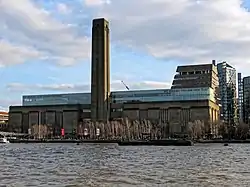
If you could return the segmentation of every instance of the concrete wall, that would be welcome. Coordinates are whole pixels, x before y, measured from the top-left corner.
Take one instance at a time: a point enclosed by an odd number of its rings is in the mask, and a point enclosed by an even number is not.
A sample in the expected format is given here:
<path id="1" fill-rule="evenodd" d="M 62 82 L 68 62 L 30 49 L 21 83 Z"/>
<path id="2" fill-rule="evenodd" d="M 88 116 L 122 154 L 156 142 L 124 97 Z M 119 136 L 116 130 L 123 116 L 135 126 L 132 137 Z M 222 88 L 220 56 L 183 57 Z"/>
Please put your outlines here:
<path id="1" fill-rule="evenodd" d="M 125 117 L 126 117 L 132 120 L 140 119 L 139 118 L 139 110 L 137 109 L 129 109 L 131 110 L 125 109 L 122 114 L 124 118 Z"/>
<path id="2" fill-rule="evenodd" d="M 148 109 L 147 119 L 151 120 L 152 121 L 159 120 L 159 114 L 160 112 L 159 111 L 161 110 L 157 109 Z"/>
<path id="3" fill-rule="evenodd" d="M 161 109 L 159 113 L 159 117 L 160 123 L 167 123 L 168 121 L 168 109 Z"/>
<path id="4" fill-rule="evenodd" d="M 138 103 L 116 104 L 111 104 L 111 111 L 115 111 L 111 113 L 111 117 L 116 118 L 122 118 L 127 117 L 132 120 L 140 120 L 147 119 L 157 123 L 164 124 L 168 124 L 172 127 L 172 132 L 185 132 L 187 127 L 188 123 L 197 120 L 201 120 L 205 122 L 208 128 L 210 128 L 211 123 L 215 123 L 219 118 L 219 106 L 212 102 L 208 101 L 196 101 L 194 102 L 172 102 L 150 103 Z M 53 128 L 60 134 L 60 130 L 62 127 L 65 129 L 65 133 L 72 133 L 81 119 L 90 119 L 90 108 L 86 108 L 89 106 L 80 106 L 78 105 L 70 106 L 64 105 L 66 106 L 50 106 L 52 107 L 47 106 L 46 110 L 41 107 L 10 107 L 9 119 L 10 125 L 13 128 L 18 129 L 18 132 L 27 132 L 28 127 L 39 122 L 39 112 L 41 116 L 41 121 L 44 123 L 52 124 Z"/>
<path id="5" fill-rule="evenodd" d="M 77 129 L 77 125 L 79 122 L 78 118 L 79 114 L 78 111 L 66 111 L 64 112 L 63 113 L 63 127 L 65 131 L 65 134 L 70 133 L 74 132 L 73 131 L 73 129 Z"/>
<path id="6" fill-rule="evenodd" d="M 148 119 L 148 110 L 146 109 L 142 109 L 140 110 L 139 111 L 139 118 L 142 119 Z"/>
<path id="7" fill-rule="evenodd" d="M 18 106 L 14 106 L 10 107 L 9 118 L 9 125 L 13 130 L 17 132 L 28 133 L 28 129 L 32 127 L 32 125 L 37 124 L 44 124 L 51 125 L 55 134 L 60 134 L 61 128 L 64 127 L 65 129 L 65 133 L 71 133 L 73 129 L 79 121 L 81 117 L 85 116 L 90 117 L 89 105 L 60 105 L 56 106 L 50 105 L 52 106 L 24 106 L 26 107 Z"/>
<path id="8" fill-rule="evenodd" d="M 140 120 L 147 119 L 154 122 L 161 123 L 170 124 L 172 132 L 181 133 L 186 132 L 187 130 L 188 123 L 197 120 L 205 121 L 204 122 L 208 131 L 211 127 L 211 123 L 216 123 L 219 118 L 219 106 L 211 101 L 196 101 L 194 102 L 178 102 L 144 103 L 128 103 L 123 105 L 123 112 L 121 112 L 121 117 L 127 117 L 134 120 Z M 116 108 L 115 104 L 112 104 L 112 107 Z"/>
<path id="9" fill-rule="evenodd" d="M 29 128 L 33 126 L 31 125 L 38 124 L 39 124 L 39 112 L 37 111 L 30 111 L 29 113 L 28 111 L 28 116 L 29 116 L 28 120 L 29 126 L 28 124 Z"/>
<path id="10" fill-rule="evenodd" d="M 15 113 L 9 112 L 9 125 L 10 129 L 8 130 L 15 132 L 21 132 L 22 120 L 22 112 L 17 112 Z"/>
<path id="11" fill-rule="evenodd" d="M 56 123 L 56 111 L 47 111 L 49 112 L 45 112 L 45 119 L 44 120 L 45 124 L 52 124 L 54 126 Z"/>

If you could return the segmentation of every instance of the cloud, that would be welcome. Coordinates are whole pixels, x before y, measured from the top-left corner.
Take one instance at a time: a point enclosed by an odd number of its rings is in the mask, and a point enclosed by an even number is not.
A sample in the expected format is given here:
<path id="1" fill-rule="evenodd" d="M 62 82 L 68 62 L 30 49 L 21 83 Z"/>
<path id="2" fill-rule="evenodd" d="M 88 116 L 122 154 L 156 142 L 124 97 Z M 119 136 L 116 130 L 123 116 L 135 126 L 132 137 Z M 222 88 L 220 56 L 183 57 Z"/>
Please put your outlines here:
<path id="1" fill-rule="evenodd" d="M 99 6 L 107 4 L 110 4 L 112 2 L 109 0 L 84 0 L 85 5 L 88 6 Z"/>
<path id="2" fill-rule="evenodd" d="M 0 66 L 4 66 L 7 62 L 8 65 L 17 64 L 21 63 L 27 59 L 38 59 L 43 55 L 40 52 L 32 48 L 26 47 L 28 46 L 15 45 L 8 43 L 10 42 L 4 41 L 0 41 Z"/>
<path id="3" fill-rule="evenodd" d="M 56 91 L 65 92 L 89 92 L 90 90 L 90 85 L 88 84 L 54 84 L 44 85 L 40 84 L 30 85 L 19 83 L 11 83 L 7 85 L 7 89 L 10 91 L 27 92 L 35 91 L 38 92 L 43 91 L 52 92 Z M 130 90 L 149 89 L 168 88 L 172 85 L 171 84 L 166 82 L 143 81 L 144 82 L 130 82 L 126 83 Z M 122 83 L 122 82 L 118 80 L 111 82 L 111 87 L 112 91 L 122 90 L 126 90 L 126 88 Z"/>
<path id="4" fill-rule="evenodd" d="M 129 81 L 131 82 L 126 81 L 126 86 L 128 86 L 130 90 L 134 90 L 149 89 L 158 89 L 163 88 L 168 89 L 171 85 L 170 83 L 166 82 L 149 81 L 145 81 L 137 82 Z M 111 84 L 111 89 L 115 91 L 118 90 L 126 90 L 125 85 L 124 86 L 120 80 L 116 80 L 118 81 L 113 81 Z"/>
<path id="5" fill-rule="evenodd" d="M 36 91 L 72 91 L 85 91 L 90 90 L 90 86 L 87 84 L 51 84 L 47 85 L 37 84 L 28 84 L 30 85 L 19 83 L 11 83 L 6 86 L 8 90 L 15 91 L 23 92 Z"/>
<path id="6" fill-rule="evenodd" d="M 71 12 L 70 8 L 65 4 L 62 3 L 58 3 L 57 5 L 57 9 L 60 13 L 67 14 Z"/>
<path id="7" fill-rule="evenodd" d="M 18 1 L 14 0 L 0 0 L 0 37 L 1 45 L 5 45 L 4 48 L 0 47 L 0 52 L 1 66 L 6 65 L 20 63 L 37 57 L 38 60 L 43 60 L 55 62 L 61 65 L 72 65 L 80 60 L 89 58 L 90 51 L 90 39 L 81 35 L 77 34 L 70 25 L 61 23 L 61 22 L 53 18 L 51 14 L 29 0 L 22 0 Z M 18 51 L 18 55 L 8 55 L 13 52 L 13 48 Z M 58 5 L 60 10 L 66 10 L 66 6 L 62 5 Z"/>
<path id="8" fill-rule="evenodd" d="M 242 0 L 218 0 L 214 1 L 204 0 L 148 0 L 142 3 L 142 0 L 81 0 L 85 6 L 81 10 L 72 8 L 76 1 L 71 1 L 66 4 L 58 3 L 56 8 L 59 13 L 66 13 L 70 22 L 63 22 L 61 17 L 54 14 L 44 9 L 33 1 L 29 0 L 0 0 L 0 37 L 1 42 L 9 45 L 8 49 L 0 48 L 0 52 L 1 65 L 15 64 L 34 59 L 56 62 L 64 66 L 71 65 L 83 59 L 89 58 L 90 52 L 90 39 L 85 36 L 91 26 L 91 20 L 85 21 L 91 17 L 107 17 L 111 23 L 112 44 L 128 46 L 136 51 L 142 51 L 160 59 L 167 60 L 191 63 L 208 63 L 212 59 L 216 59 L 220 61 L 225 60 L 234 65 L 241 68 L 249 64 L 250 60 L 250 54 L 248 50 L 250 46 L 250 14 L 242 5 Z M 18 55 L 9 56 L 4 54 L 10 54 L 12 48 L 19 49 Z M 27 54 L 27 49 L 33 54 Z"/>
<path id="9" fill-rule="evenodd" d="M 3 99 L 0 99 L 0 111 L 9 111 L 9 106 L 21 105 L 22 102 L 20 98 L 20 100 L 6 99 L 7 98 Z"/>
<path id="10" fill-rule="evenodd" d="M 242 0 L 218 0 L 214 1 L 204 0 L 148 0 L 144 2 L 137 0 L 120 0 L 118 1 L 113 1 L 109 6 L 97 7 L 95 14 L 97 16 L 104 15 L 111 21 L 112 40 L 122 45 L 126 45 L 136 50 L 140 50 L 146 52 L 155 57 L 166 60 L 172 60 L 191 63 L 195 62 L 202 63 L 208 63 L 212 59 L 216 59 L 220 61 L 225 60 L 234 65 L 241 66 L 250 64 L 250 53 L 247 51 L 250 47 L 250 13 L 242 7 Z"/>

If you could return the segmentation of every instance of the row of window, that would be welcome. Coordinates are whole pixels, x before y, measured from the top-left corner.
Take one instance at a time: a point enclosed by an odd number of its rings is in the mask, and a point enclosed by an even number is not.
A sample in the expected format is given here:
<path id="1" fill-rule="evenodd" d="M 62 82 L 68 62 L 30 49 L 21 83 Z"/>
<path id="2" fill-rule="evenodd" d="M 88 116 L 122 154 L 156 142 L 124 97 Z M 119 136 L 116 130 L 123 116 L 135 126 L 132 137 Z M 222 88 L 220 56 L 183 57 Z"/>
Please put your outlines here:
<path id="1" fill-rule="evenodd" d="M 31 99 L 29 101 L 25 101 L 24 99 L 23 103 L 24 107 L 26 105 L 39 105 L 56 104 L 90 104 L 90 98 L 78 98 L 74 99 L 64 98 L 57 98 L 55 99 L 47 99 L 43 100 Z"/>
<path id="2" fill-rule="evenodd" d="M 159 90 L 155 90 L 155 92 L 135 92 L 116 92 L 112 93 L 112 97 L 115 98 L 132 97 L 156 97 L 160 96 L 183 95 L 194 95 L 202 93 L 209 93 L 211 89 L 205 88 L 187 88 L 185 89 L 172 89 L 164 90 L 163 92 Z"/>
<path id="3" fill-rule="evenodd" d="M 213 95 L 207 94 L 202 94 L 200 95 L 194 95 L 178 96 L 162 97 L 135 97 L 131 98 L 125 97 L 127 98 L 121 98 L 113 99 L 113 102 L 120 103 L 126 102 L 129 101 L 145 101 L 143 102 L 152 101 L 170 101 L 187 100 L 201 100 L 205 99 L 214 100 L 214 99 Z"/>
<path id="4" fill-rule="evenodd" d="M 130 98 L 143 97 L 147 98 L 145 97 L 167 97 L 171 96 L 173 97 L 178 96 L 182 96 L 186 97 L 184 96 L 195 95 L 204 95 L 204 94 L 206 95 L 210 93 L 209 91 L 199 91 L 195 92 L 187 92 L 183 93 L 181 92 L 173 93 L 157 94 L 133 94 L 123 95 L 113 96 L 112 99 L 121 98 Z"/>
<path id="5" fill-rule="evenodd" d="M 195 80 L 199 78 L 200 77 L 187 77 L 183 78 L 174 78 L 174 80 Z"/>
<path id="6" fill-rule="evenodd" d="M 44 95 L 37 95 L 23 96 L 23 98 L 25 101 L 34 100 L 34 99 L 39 100 L 55 99 L 60 98 L 75 98 L 90 97 L 91 94 L 89 93 L 72 93 L 68 94 L 60 94 Z"/>
<path id="7" fill-rule="evenodd" d="M 200 74 L 207 74 L 211 72 L 211 70 L 199 70 L 197 71 L 183 72 L 179 72 L 180 75 L 187 75 Z"/>
<path id="8" fill-rule="evenodd" d="M 40 97 L 28 98 L 24 98 L 23 101 L 26 102 L 33 102 L 35 101 L 37 102 L 41 102 L 45 101 L 43 102 L 54 101 L 65 101 L 80 100 L 84 101 L 86 100 L 90 100 L 90 97 L 86 97 L 85 95 L 85 97 L 81 96 L 77 97 L 60 97 L 56 96 L 58 97 Z"/>

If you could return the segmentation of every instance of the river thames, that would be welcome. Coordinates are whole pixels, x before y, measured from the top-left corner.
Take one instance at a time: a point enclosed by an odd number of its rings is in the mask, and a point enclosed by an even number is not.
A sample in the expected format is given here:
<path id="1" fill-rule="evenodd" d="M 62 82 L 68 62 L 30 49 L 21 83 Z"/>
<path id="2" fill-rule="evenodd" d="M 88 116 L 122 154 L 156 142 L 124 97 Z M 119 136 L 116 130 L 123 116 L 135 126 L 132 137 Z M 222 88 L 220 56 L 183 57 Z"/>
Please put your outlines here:
<path id="1" fill-rule="evenodd" d="M 121 147 L 115 144 L 96 145 L 94 144 L 65 144 L 61 145 L 57 144 L 2 144 L 0 147 L 0 186 L 14 186 L 18 187 L 27 186 L 56 186 L 61 187 L 96 186 L 100 187 L 125 186 L 178 186 L 182 187 L 189 186 L 233 186 L 231 187 L 249 186 L 250 182 L 250 163 L 249 159 L 250 151 L 250 144 L 231 144 L 227 147 L 222 144 L 197 145 L 190 147 Z"/>

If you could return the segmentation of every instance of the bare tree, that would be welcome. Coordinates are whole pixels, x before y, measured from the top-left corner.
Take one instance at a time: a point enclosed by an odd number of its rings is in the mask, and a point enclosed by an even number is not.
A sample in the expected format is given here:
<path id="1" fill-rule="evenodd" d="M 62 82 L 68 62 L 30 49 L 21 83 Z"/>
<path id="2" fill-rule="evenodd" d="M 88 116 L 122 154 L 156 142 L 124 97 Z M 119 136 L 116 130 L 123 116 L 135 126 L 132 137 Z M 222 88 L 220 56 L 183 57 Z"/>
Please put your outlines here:
<path id="1" fill-rule="evenodd" d="M 81 122 L 77 125 L 77 132 L 78 138 L 84 137 L 86 136 L 84 132 L 87 130 L 88 135 L 87 136 L 88 138 L 93 139 L 97 138 L 96 132 L 98 128 L 100 133 L 98 137 L 102 139 L 119 139 L 136 140 L 143 139 L 142 134 L 150 135 L 151 138 L 156 139 L 168 138 L 173 130 L 171 124 L 167 122 L 161 123 L 157 120 L 149 120 L 145 119 L 141 120 L 131 120 L 127 118 L 120 118 L 107 122 L 101 122 L 93 121 L 86 119 Z M 191 138 L 196 139 L 201 138 L 204 134 L 204 122 L 199 120 L 192 121 L 194 122 L 189 122 L 187 130 Z M 50 127 L 48 124 L 44 125 L 40 125 L 40 128 L 37 124 L 32 126 L 32 136 L 38 137 L 40 132 L 40 137 L 48 137 L 50 133 Z"/>
<path id="2" fill-rule="evenodd" d="M 194 127 L 194 123 L 193 122 L 189 122 L 188 125 L 188 133 L 190 138 L 193 139 L 194 139 L 195 135 Z"/>
<path id="3" fill-rule="evenodd" d="M 248 124 L 244 123 L 245 122 L 240 122 L 238 126 L 237 127 L 237 132 L 236 130 L 237 136 L 238 138 L 242 139 L 246 139 L 249 132 L 249 128 Z"/>
<path id="4" fill-rule="evenodd" d="M 188 125 L 188 133 L 190 137 L 190 138 L 194 139 L 198 139 L 202 138 L 204 134 L 204 130 L 205 126 L 203 121 L 199 120 L 195 120 L 194 122 L 189 122 Z"/>
<path id="5" fill-rule="evenodd" d="M 226 124 L 222 121 L 218 121 L 218 135 L 223 137 L 224 138 L 228 136 L 228 128 Z"/>

